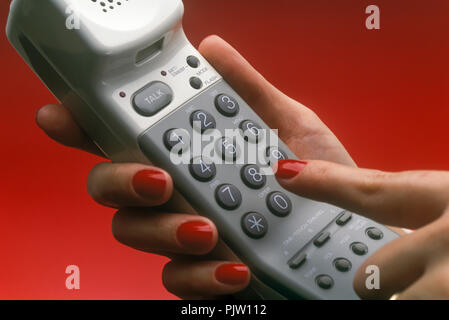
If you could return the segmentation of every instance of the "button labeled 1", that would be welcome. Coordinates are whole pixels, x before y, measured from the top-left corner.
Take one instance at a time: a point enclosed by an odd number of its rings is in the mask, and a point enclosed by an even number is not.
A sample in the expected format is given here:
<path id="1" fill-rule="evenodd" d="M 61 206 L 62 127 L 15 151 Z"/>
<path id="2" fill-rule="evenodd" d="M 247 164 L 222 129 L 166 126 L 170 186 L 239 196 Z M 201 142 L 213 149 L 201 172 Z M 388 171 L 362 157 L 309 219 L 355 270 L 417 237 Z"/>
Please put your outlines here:
<path id="1" fill-rule="evenodd" d="M 180 154 L 189 149 L 190 145 L 190 135 L 188 131 L 184 129 L 172 129 L 167 131 L 164 135 L 164 143 L 168 150 Z"/>

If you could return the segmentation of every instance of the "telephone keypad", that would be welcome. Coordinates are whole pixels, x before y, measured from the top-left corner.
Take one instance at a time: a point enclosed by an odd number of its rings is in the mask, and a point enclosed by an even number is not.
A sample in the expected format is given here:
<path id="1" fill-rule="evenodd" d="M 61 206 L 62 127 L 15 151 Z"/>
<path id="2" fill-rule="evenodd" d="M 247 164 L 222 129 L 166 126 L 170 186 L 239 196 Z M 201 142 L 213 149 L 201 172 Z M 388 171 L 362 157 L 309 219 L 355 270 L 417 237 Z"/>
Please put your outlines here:
<path id="1" fill-rule="evenodd" d="M 314 296 L 327 297 L 339 297 L 342 286 L 341 276 L 348 277 L 357 269 L 369 251 L 375 251 L 387 239 L 392 239 L 392 234 L 380 227 L 372 229 L 376 224 L 365 225 L 363 219 L 347 211 L 320 203 L 313 204 L 282 189 L 273 177 L 267 173 L 260 163 L 240 163 L 240 159 L 246 154 L 245 146 L 258 148 L 267 162 L 271 165 L 282 159 L 296 158 L 281 141 L 279 145 L 267 144 L 258 137 L 258 131 L 267 128 L 258 117 L 245 106 L 244 102 L 224 83 L 197 96 L 171 115 L 167 122 L 157 124 L 145 132 L 139 139 L 140 148 L 148 158 L 157 158 L 155 164 L 168 169 L 186 196 L 193 196 L 193 204 L 201 211 L 209 215 L 221 230 L 224 239 L 247 250 L 255 250 L 251 253 L 263 257 L 265 248 L 279 248 L 278 252 L 270 252 L 270 257 L 287 267 L 291 283 L 295 283 L 296 279 L 317 286 Z M 195 130 L 207 133 L 207 129 L 219 129 L 223 136 L 213 137 L 217 140 L 210 146 L 212 154 L 196 155 L 189 161 L 187 152 L 182 156 L 187 159 L 187 163 L 176 164 L 169 162 L 163 151 L 182 146 L 186 151 L 190 144 L 190 135 Z M 226 129 L 240 129 L 243 136 L 226 137 Z M 167 129 L 166 123 L 176 123 L 181 129 Z M 346 296 L 357 298 L 355 294 L 347 294 L 352 286 L 343 286 Z M 199 121 L 200 127 L 192 127 L 193 121 Z M 347 254 L 352 255 L 351 260 L 341 257 Z M 366 239 L 366 244 L 361 242 L 360 234 Z M 354 216 L 354 224 L 347 226 Z M 375 240 L 382 234 L 384 239 Z M 221 158 L 226 162 L 220 166 Z M 163 139 L 154 138 L 163 135 Z M 202 106 L 196 109 L 191 106 Z"/>

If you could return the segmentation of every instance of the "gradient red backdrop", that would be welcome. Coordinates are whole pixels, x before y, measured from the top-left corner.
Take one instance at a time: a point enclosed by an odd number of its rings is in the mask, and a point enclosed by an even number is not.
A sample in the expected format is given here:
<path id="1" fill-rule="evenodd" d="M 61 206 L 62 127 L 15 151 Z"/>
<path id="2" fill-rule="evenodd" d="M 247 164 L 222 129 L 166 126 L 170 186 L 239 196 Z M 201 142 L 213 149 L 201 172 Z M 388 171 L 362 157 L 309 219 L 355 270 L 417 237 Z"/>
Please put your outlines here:
<path id="1" fill-rule="evenodd" d="M 230 42 L 271 81 L 289 95 L 315 110 L 342 141 L 360 166 L 391 170 L 418 169 L 449 169 L 448 129 L 449 119 L 449 1 L 445 0 L 304 0 L 251 1 L 239 0 L 185 0 L 185 30 L 195 46 L 208 34 L 218 34 Z M 90 168 L 101 160 L 91 155 L 59 146 L 47 138 L 34 123 L 35 112 L 40 106 L 56 101 L 15 53 L 1 31 L 0 89 L 2 105 L 1 111 L 0 204 L 0 299 L 158 299 L 173 298 L 162 286 L 160 272 L 167 259 L 133 250 L 118 244 L 111 235 L 110 226 L 113 210 L 101 207 L 90 199 L 85 189 L 86 178 Z M 365 7 L 375 3 L 381 8 L 381 31 L 368 31 L 365 27 Z M 65 288 L 65 267 L 74 263 L 81 268 L 81 290 L 71 292 Z M 10 1 L 0 2 L 0 26 L 4 29 Z"/>

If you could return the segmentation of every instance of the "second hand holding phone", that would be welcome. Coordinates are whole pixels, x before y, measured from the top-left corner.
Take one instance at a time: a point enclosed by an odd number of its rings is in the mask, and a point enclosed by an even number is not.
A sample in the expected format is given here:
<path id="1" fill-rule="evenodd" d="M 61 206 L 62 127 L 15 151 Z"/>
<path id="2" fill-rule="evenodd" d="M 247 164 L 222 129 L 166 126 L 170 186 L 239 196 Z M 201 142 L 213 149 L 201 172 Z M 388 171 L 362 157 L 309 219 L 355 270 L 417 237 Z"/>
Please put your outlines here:
<path id="1" fill-rule="evenodd" d="M 252 289 L 262 298 L 353 299 L 359 299 L 352 286 L 355 272 L 367 257 L 398 235 L 382 225 L 331 205 L 302 198 L 285 190 L 257 163 L 245 162 L 245 150 L 257 150 L 271 166 L 278 159 L 297 158 L 282 142 L 270 144 L 274 139 L 262 139 L 261 132 L 268 132 L 269 128 L 235 91 L 222 78 L 188 41 L 182 29 L 183 3 L 179 0 L 97 0 L 13 0 L 7 28 L 8 37 L 15 48 L 61 102 L 68 107 L 78 122 L 112 161 L 152 163 L 168 171 L 173 178 L 177 189 L 199 213 L 210 218 L 217 226 L 220 236 L 234 253 L 249 266 L 253 274 Z M 211 157 L 192 157 L 192 137 L 197 133 L 205 133 L 209 128 L 224 134 L 226 130 L 237 130 L 243 138 L 242 145 L 225 135 L 217 137 Z M 176 163 L 174 155 L 189 156 L 188 161 Z"/>

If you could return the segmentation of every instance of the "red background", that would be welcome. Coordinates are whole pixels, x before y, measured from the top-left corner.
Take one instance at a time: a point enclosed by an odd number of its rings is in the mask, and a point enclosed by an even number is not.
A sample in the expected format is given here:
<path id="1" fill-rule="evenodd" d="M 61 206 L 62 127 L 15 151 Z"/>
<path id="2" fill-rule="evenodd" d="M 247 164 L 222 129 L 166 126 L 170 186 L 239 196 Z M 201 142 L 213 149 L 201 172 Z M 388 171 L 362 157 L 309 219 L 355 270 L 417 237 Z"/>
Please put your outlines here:
<path id="1" fill-rule="evenodd" d="M 184 23 L 187 34 L 196 46 L 204 36 L 214 33 L 220 35 L 236 47 L 271 81 L 291 96 L 315 110 L 343 142 L 360 166 L 391 170 L 416 169 L 449 169 L 448 128 L 449 98 L 449 0 L 369 0 L 248 1 L 238 0 L 185 0 L 186 11 Z M 61 299 L 174 298 L 162 287 L 160 275 L 165 258 L 138 252 L 118 244 L 111 235 L 110 224 L 113 211 L 95 204 L 87 195 L 85 183 L 89 169 L 101 159 L 63 147 L 49 140 L 35 125 L 34 116 L 37 108 L 55 100 L 11 48 L 2 31 L 0 35 L 2 112 L 0 118 L 1 153 L 0 216 L 0 299 Z M 365 9 L 371 3 L 381 7 L 381 31 L 369 31 L 364 27 Z M 65 267 L 74 263 L 81 268 L 81 290 L 71 292 L 65 288 Z M 0 6 L 0 27 L 5 26 L 9 2 L 2 0 Z"/>

